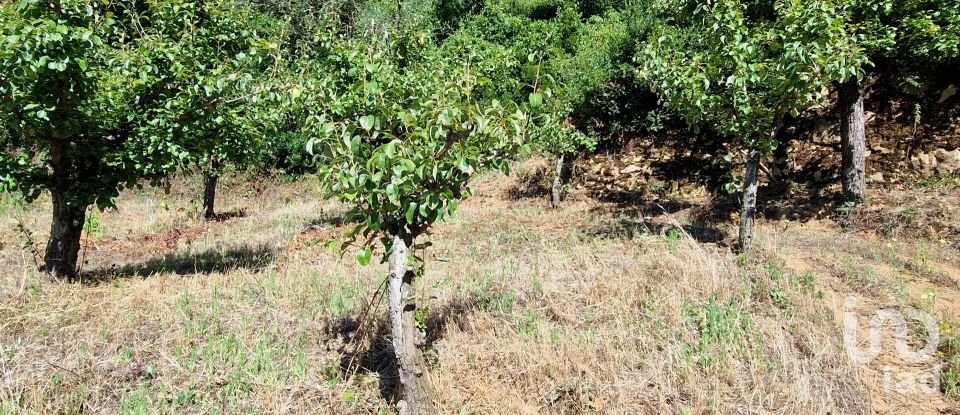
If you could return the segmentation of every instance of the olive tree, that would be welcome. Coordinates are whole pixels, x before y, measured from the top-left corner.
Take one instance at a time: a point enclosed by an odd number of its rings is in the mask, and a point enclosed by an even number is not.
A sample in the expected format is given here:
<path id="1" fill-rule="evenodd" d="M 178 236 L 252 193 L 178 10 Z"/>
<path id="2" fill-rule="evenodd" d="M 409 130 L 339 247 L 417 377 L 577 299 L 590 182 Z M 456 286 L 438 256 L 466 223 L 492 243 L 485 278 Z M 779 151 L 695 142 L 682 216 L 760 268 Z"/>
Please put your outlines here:
<path id="1" fill-rule="evenodd" d="M 478 173 L 486 170 L 507 168 L 507 162 L 521 145 L 527 116 L 518 106 L 477 99 L 472 91 L 479 81 L 467 52 L 458 60 L 444 59 L 432 49 L 424 36 L 397 34 L 391 42 L 407 42 L 409 46 L 369 45 L 358 42 L 345 46 L 337 68 L 324 71 L 336 80 L 319 90 L 324 92 L 306 98 L 324 105 L 311 117 L 310 126 L 315 135 L 307 147 L 317 156 L 323 189 L 351 207 L 344 223 L 356 223 L 344 245 L 359 245 L 358 261 L 362 264 L 370 263 L 377 240 L 385 248 L 384 261 L 389 264 L 388 293 L 392 339 L 402 388 L 401 413 L 424 414 L 435 413 L 414 317 L 417 309 L 415 283 L 420 267 L 412 249 L 428 245 L 417 241 L 437 222 L 456 213 L 459 201 L 469 195 L 468 181 Z M 414 60 L 396 51 L 418 46 L 418 56 Z"/>
<path id="2" fill-rule="evenodd" d="M 682 1 L 660 6 L 671 16 L 638 55 L 641 76 L 649 80 L 669 108 L 673 109 L 694 127 L 705 126 L 736 141 L 746 152 L 739 244 L 743 251 L 750 251 L 758 188 L 758 168 L 763 156 L 769 154 L 779 145 L 778 135 L 786 116 L 795 116 L 801 111 L 824 100 L 824 92 L 831 82 L 856 76 L 859 66 L 857 61 L 858 51 L 854 40 L 846 30 L 844 12 L 831 0 L 803 1 L 772 1 L 719 0 L 708 2 Z"/>

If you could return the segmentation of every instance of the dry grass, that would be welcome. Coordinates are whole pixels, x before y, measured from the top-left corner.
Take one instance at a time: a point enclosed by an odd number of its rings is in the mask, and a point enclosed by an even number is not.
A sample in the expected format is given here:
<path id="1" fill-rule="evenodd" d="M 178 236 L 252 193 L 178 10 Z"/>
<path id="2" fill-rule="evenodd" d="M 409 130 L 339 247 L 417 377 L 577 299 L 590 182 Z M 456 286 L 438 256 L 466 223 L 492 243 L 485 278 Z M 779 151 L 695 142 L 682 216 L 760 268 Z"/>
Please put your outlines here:
<path id="1" fill-rule="evenodd" d="M 820 284 L 792 271 L 775 256 L 741 265 L 725 248 L 696 242 L 678 231 L 649 232 L 641 226 L 625 232 L 608 207 L 583 199 L 551 211 L 544 200 L 508 200 L 503 177 L 486 177 L 476 183 L 477 195 L 461 207 L 461 216 L 436 227 L 421 286 L 430 346 L 431 378 L 443 413 L 523 414 L 752 413 L 869 413 L 869 397 L 842 349 L 842 340 L 831 310 L 817 294 Z M 0 413 L 390 413 L 391 356 L 375 321 L 360 321 L 386 270 L 379 266 L 358 267 L 349 253 L 342 259 L 324 249 L 325 237 L 336 233 L 337 206 L 316 201 L 313 181 L 275 185 L 235 179 L 222 189 L 221 210 L 245 209 L 245 216 L 205 225 L 190 218 L 199 186 L 184 179 L 174 185 L 184 191 L 168 195 L 149 190 L 123 194 L 117 211 L 98 214 L 102 236 L 88 235 L 84 282 L 42 283 L 18 244 L 22 238 L 11 224 L 0 230 L 0 264 L 9 271 L 0 279 Z M 19 215 L 39 242 L 49 222 L 46 201 L 22 209 L 5 199 L 2 214 L 5 225 Z"/>
<path id="2" fill-rule="evenodd" d="M 917 362 L 904 360 L 894 347 L 896 331 L 886 325 L 881 330 L 881 348 L 878 356 L 859 366 L 860 377 L 870 393 L 871 410 L 879 414 L 922 413 L 955 413 L 959 408 L 955 400 L 958 356 L 955 333 L 945 333 L 945 328 L 953 325 L 960 307 L 953 299 L 960 298 L 955 264 L 959 258 L 954 246 L 948 243 L 931 243 L 924 238 L 890 237 L 868 233 L 845 232 L 830 222 L 768 224 L 760 232 L 765 251 L 786 261 L 784 268 L 815 275 L 825 293 L 825 301 L 835 313 L 839 325 L 847 311 L 862 317 L 857 322 L 859 348 L 866 344 L 869 318 L 882 309 L 904 312 L 911 308 L 928 313 L 937 321 L 940 353 L 931 361 Z M 919 324 L 908 340 L 914 351 L 922 348 L 930 337 Z M 919 382 L 924 379 L 940 383 L 921 388 Z M 847 309 L 847 302 L 852 300 L 852 308 Z"/>

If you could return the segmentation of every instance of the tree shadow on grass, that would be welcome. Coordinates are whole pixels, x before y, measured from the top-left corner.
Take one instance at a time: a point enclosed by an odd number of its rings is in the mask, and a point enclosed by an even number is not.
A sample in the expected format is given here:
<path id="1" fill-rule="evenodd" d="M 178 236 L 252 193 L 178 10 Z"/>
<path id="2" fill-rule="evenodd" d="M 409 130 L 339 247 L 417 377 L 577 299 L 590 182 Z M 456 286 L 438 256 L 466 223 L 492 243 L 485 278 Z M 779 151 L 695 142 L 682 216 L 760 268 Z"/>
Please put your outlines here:
<path id="1" fill-rule="evenodd" d="M 338 336 L 342 337 L 343 345 L 339 350 L 341 354 L 339 370 L 341 378 L 348 379 L 357 373 L 376 374 L 379 381 L 378 387 L 381 397 L 390 402 L 395 402 L 399 397 L 399 376 L 391 338 L 390 322 L 384 315 L 375 318 L 363 325 L 353 316 L 345 316 L 338 319 L 333 330 Z M 368 332 L 363 335 L 362 331 Z"/>
<path id="2" fill-rule="evenodd" d="M 377 316 L 363 324 L 353 316 L 344 316 L 337 319 L 327 333 L 340 337 L 344 344 L 340 349 L 340 376 L 346 379 L 358 373 L 376 374 L 379 380 L 378 388 L 382 399 L 395 403 L 400 398 L 399 377 L 392 339 L 390 320 L 385 316 Z M 434 351 L 434 345 L 442 336 L 449 324 L 461 325 L 471 313 L 479 307 L 478 299 L 474 297 L 457 298 L 444 306 L 430 308 L 424 320 L 427 330 L 420 347 L 424 354 L 427 367 L 437 367 L 437 357 Z"/>
<path id="3" fill-rule="evenodd" d="M 218 222 L 223 222 L 228 221 L 232 219 L 239 218 L 244 218 L 248 216 L 246 209 L 242 208 L 234 209 L 224 212 L 215 213 L 211 219 L 211 221 Z"/>
<path id="4" fill-rule="evenodd" d="M 702 243 L 723 243 L 728 237 L 725 231 L 714 225 L 721 220 L 716 215 L 726 212 L 726 208 L 719 209 L 712 206 L 702 206 L 688 201 L 658 201 L 635 204 L 622 204 L 612 209 L 602 207 L 594 209 L 594 213 L 598 213 L 601 219 L 598 223 L 589 227 L 585 230 L 588 235 L 605 238 L 630 239 L 647 235 L 665 235 L 672 229 L 678 228 L 695 240 Z"/>
<path id="5" fill-rule="evenodd" d="M 348 221 L 348 211 L 345 209 L 341 209 L 325 210 L 321 209 L 320 215 L 306 222 L 306 228 L 324 228 L 344 226 L 354 224 L 356 221 Z"/>
<path id="6" fill-rule="evenodd" d="M 258 272 L 273 263 L 277 256 L 277 249 L 272 246 L 262 244 L 257 246 L 216 247 L 200 252 L 174 252 L 139 264 L 135 264 L 90 271 L 81 276 L 82 282 L 94 284 L 121 278 L 139 277 L 144 278 L 157 274 L 170 273 L 180 275 L 191 275 L 221 273 L 237 269 L 244 269 Z"/>

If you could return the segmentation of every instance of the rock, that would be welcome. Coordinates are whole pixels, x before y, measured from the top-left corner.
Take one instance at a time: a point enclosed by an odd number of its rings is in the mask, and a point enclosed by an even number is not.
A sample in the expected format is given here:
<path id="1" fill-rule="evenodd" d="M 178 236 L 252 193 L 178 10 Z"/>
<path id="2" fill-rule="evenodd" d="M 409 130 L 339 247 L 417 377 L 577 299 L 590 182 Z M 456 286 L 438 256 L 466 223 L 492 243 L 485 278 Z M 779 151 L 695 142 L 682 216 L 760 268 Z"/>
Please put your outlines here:
<path id="1" fill-rule="evenodd" d="M 878 153 L 882 155 L 892 154 L 890 153 L 894 152 L 890 149 L 880 146 L 873 146 L 872 149 Z"/>
<path id="2" fill-rule="evenodd" d="M 936 169 L 938 173 L 945 174 L 951 174 L 959 170 L 960 170 L 960 148 L 950 151 L 940 148 L 935 151 L 932 154 L 936 161 L 935 169 Z"/>
<path id="3" fill-rule="evenodd" d="M 868 181 L 872 183 L 881 183 L 885 182 L 883 174 L 881 172 L 877 172 L 868 176 Z"/>
<path id="4" fill-rule="evenodd" d="M 619 172 L 622 174 L 630 174 L 640 172 L 643 170 L 641 167 L 634 164 L 631 164 Z"/>
<path id="5" fill-rule="evenodd" d="M 911 157 L 911 167 L 925 177 L 932 176 L 937 166 L 937 159 L 930 154 L 921 153 L 915 156 Z"/>

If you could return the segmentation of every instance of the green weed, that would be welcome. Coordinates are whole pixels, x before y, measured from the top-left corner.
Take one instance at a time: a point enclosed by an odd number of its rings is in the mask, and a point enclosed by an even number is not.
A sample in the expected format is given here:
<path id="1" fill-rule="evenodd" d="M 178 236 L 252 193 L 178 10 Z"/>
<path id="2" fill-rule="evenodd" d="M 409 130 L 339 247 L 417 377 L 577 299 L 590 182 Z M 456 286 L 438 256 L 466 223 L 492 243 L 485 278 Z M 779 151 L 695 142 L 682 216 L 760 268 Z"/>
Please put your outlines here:
<path id="1" fill-rule="evenodd" d="M 704 307 L 697 307 L 689 303 L 685 305 L 687 317 L 686 322 L 687 329 L 694 334 L 695 341 L 689 342 L 684 346 L 683 351 L 688 363 L 707 370 L 721 366 L 728 357 L 737 355 L 741 356 L 746 354 L 752 341 L 753 326 L 749 315 L 738 306 L 736 302 L 720 303 L 716 298 L 712 298 Z"/>

